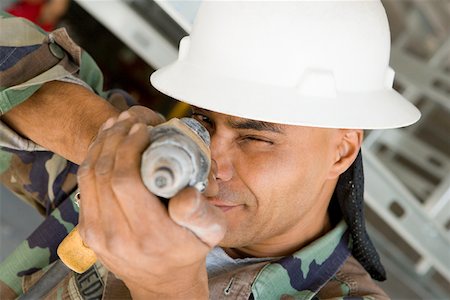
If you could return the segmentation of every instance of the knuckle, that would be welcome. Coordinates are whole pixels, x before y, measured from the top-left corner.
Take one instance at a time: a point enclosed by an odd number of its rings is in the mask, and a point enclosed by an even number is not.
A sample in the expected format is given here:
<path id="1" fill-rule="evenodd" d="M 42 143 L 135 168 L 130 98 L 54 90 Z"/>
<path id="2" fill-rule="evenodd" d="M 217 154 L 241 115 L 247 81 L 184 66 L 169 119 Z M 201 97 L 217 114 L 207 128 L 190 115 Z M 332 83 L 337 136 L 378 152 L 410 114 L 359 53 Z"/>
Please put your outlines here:
<path id="1" fill-rule="evenodd" d="M 199 212 L 198 211 L 202 200 L 200 194 L 195 191 L 191 188 L 187 188 L 183 190 L 169 201 L 169 213 L 174 217 L 183 219 L 190 218 L 196 218 Z"/>
<path id="2" fill-rule="evenodd" d="M 150 118 L 149 124 L 155 126 L 162 123 L 166 121 L 165 117 L 161 114 L 157 113 L 153 111 L 152 112 L 152 116 Z"/>
<path id="3" fill-rule="evenodd" d="M 113 166 L 113 162 L 111 158 L 107 156 L 102 156 L 96 161 L 94 169 L 95 171 L 95 175 L 99 177 L 105 176 L 107 174 L 112 170 Z"/>
<path id="4" fill-rule="evenodd" d="M 96 226 L 92 224 L 88 226 L 82 226 L 82 224 L 80 224 L 78 230 L 83 243 L 93 250 L 95 251 L 101 249 L 101 240 L 99 236 L 98 231 L 96 228 Z"/>
<path id="5" fill-rule="evenodd" d="M 196 216 L 203 213 L 203 210 L 205 206 L 205 202 L 200 193 L 194 188 L 186 188 L 183 192 L 182 197 L 183 195 L 183 197 L 187 203 L 185 204 L 188 205 L 191 209 L 191 210 Z"/>
<path id="6" fill-rule="evenodd" d="M 200 204 L 196 201 L 202 201 L 200 200 L 192 200 L 197 202 L 193 202 L 192 205 L 194 208 L 192 213 L 190 217 L 191 220 L 199 222 L 203 220 L 208 218 L 209 216 L 208 212 L 207 205 L 203 203 Z"/>
<path id="7" fill-rule="evenodd" d="M 77 172 L 77 176 L 79 180 L 87 176 L 92 175 L 92 166 L 88 161 L 84 161 L 79 167 Z"/>
<path id="8" fill-rule="evenodd" d="M 119 257 L 126 257 L 128 254 L 129 247 L 133 245 L 133 236 L 129 232 L 120 230 L 117 232 L 107 232 L 105 239 L 105 248 L 111 255 Z"/>
<path id="9" fill-rule="evenodd" d="M 112 188 L 114 192 L 121 193 L 125 188 L 125 191 L 128 185 L 129 185 L 130 179 L 129 177 L 125 176 L 125 174 L 121 172 L 114 172 L 111 177 L 111 182 Z"/>
<path id="10" fill-rule="evenodd" d="M 159 243 L 157 247 L 154 242 L 154 241 L 149 240 L 144 238 L 145 239 L 140 239 L 136 240 L 135 247 L 139 251 L 146 254 L 147 255 L 157 257 L 164 257 L 168 252 L 168 248 L 167 250 L 163 243 Z"/>
<path id="11" fill-rule="evenodd" d="M 125 121 L 130 124 L 131 124 L 131 125 L 140 121 L 139 117 L 135 115 L 131 114 L 129 118 Z"/>
<path id="12" fill-rule="evenodd" d="M 105 247 L 111 251 L 111 252 L 115 252 L 119 251 L 124 242 L 121 236 L 115 234 L 111 234 L 107 236 L 105 243 Z"/>
<path id="13" fill-rule="evenodd" d="M 106 138 L 110 138 L 113 136 L 119 135 L 123 135 L 127 133 L 130 125 L 129 126 L 129 121 L 128 119 L 119 122 L 115 124 L 110 128 L 105 131 Z"/>
<path id="14" fill-rule="evenodd" d="M 116 157 L 119 159 L 123 159 L 129 156 L 130 151 L 129 144 L 125 141 L 124 141 L 118 145 L 116 151 Z"/>
<path id="15" fill-rule="evenodd" d="M 135 180 L 125 177 L 121 177 L 123 178 L 117 178 L 116 180 L 112 181 L 111 182 L 111 188 L 117 198 L 122 200 L 125 199 L 132 199 L 132 195 L 138 195 L 143 197 L 147 197 L 148 190 L 144 189 L 146 188 L 140 185 L 142 184 L 137 184 Z M 132 188 L 133 192 L 129 192 Z"/>
<path id="16" fill-rule="evenodd" d="M 140 122 L 142 122 L 146 124 L 155 125 L 159 124 L 165 121 L 165 118 L 160 114 L 146 107 L 142 106 L 134 106 L 129 109 L 129 110 L 132 115 L 137 117 L 138 118 Z"/>

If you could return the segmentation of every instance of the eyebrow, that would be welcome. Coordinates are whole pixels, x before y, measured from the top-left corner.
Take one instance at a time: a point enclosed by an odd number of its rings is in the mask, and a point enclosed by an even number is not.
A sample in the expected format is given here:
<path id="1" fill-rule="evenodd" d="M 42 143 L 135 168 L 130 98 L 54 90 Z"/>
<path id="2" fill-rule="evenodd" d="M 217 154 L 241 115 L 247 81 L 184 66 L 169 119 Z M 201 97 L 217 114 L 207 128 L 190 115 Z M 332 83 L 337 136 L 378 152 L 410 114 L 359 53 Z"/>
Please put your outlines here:
<path id="1" fill-rule="evenodd" d="M 284 133 L 284 132 L 280 126 L 274 123 L 267 122 L 248 119 L 244 119 L 242 120 L 228 120 L 228 122 L 229 126 L 235 129 L 247 129 L 259 131 L 268 131 L 278 133 Z"/>
<path id="2" fill-rule="evenodd" d="M 236 120 L 228 119 L 227 123 L 231 128 L 236 129 L 243 129 L 261 131 L 267 131 L 284 134 L 282 127 L 275 123 L 260 121 L 249 119 L 244 119 Z M 211 112 L 208 110 L 196 107 L 191 107 L 192 112 L 193 114 L 198 113 L 202 113 L 206 114 Z"/>

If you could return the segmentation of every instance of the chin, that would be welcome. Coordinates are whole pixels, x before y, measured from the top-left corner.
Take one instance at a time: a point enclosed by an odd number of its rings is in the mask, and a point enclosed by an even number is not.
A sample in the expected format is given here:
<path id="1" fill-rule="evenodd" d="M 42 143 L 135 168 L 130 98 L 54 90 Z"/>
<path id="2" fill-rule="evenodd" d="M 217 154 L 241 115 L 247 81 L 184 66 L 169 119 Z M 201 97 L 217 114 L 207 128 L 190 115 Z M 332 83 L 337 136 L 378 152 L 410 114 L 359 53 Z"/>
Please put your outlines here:
<path id="1" fill-rule="evenodd" d="M 218 245 L 219 246 L 223 248 L 236 248 L 243 247 L 247 246 L 253 242 L 245 239 L 243 235 L 238 233 L 239 232 L 234 231 L 232 235 L 228 232 L 227 232 L 224 237 Z"/>
<path id="2" fill-rule="evenodd" d="M 234 242 L 233 239 L 226 233 L 224 237 L 220 242 L 218 245 L 219 246 L 225 248 L 230 248 L 237 247 L 236 244 L 237 244 L 235 240 Z"/>

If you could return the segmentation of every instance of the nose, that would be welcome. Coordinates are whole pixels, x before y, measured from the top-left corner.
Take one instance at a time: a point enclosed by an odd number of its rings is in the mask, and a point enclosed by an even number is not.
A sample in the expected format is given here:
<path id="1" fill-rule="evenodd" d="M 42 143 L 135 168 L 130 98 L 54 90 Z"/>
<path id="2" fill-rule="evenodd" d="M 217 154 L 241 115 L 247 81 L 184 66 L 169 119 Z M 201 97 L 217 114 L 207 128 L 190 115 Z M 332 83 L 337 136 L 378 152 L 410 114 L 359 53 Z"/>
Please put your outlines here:
<path id="1" fill-rule="evenodd" d="M 223 138 L 222 138 L 216 134 L 211 137 L 211 143 L 210 147 L 211 151 L 212 164 L 215 168 L 215 177 L 218 182 L 224 181 L 222 182 L 230 181 L 233 176 L 234 170 L 232 160 L 232 151 L 231 147 L 227 145 Z"/>

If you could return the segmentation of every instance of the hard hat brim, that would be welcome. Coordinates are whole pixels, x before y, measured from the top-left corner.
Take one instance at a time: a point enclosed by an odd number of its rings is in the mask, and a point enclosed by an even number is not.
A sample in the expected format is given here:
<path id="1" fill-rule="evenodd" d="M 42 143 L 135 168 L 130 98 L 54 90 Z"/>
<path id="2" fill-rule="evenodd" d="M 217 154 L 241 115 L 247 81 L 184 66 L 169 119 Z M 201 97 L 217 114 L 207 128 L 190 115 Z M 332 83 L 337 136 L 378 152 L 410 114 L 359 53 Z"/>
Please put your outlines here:
<path id="1" fill-rule="evenodd" d="M 161 92 L 173 98 L 201 108 L 229 115 L 250 119 L 282 124 L 330 128 L 387 129 L 407 126 L 417 121 L 420 117 L 419 110 L 395 90 L 386 88 L 381 90 L 367 92 L 349 93 L 338 92 L 334 98 L 322 98 L 302 95 L 294 88 L 275 86 L 231 78 L 221 77 L 216 72 L 212 73 L 181 61 L 176 61 L 170 65 L 155 71 L 150 78 L 152 85 Z"/>

